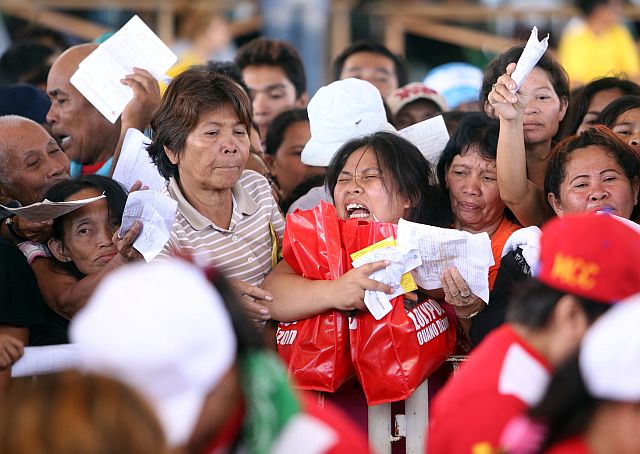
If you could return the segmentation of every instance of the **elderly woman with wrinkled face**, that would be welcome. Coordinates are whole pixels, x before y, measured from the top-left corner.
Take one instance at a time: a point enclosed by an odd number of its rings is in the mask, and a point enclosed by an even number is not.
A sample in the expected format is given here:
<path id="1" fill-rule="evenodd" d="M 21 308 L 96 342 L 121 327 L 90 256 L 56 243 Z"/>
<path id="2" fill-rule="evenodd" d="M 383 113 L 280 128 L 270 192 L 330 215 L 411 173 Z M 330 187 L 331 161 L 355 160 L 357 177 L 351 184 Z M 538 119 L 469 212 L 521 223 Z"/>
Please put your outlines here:
<path id="1" fill-rule="evenodd" d="M 278 243 L 284 229 L 284 221 L 271 192 L 268 181 L 262 176 L 245 168 L 250 149 L 251 104 L 248 96 L 236 82 L 205 67 L 195 66 L 177 76 L 169 85 L 161 104 L 152 121 L 153 141 L 147 150 L 161 173 L 169 182 L 163 193 L 177 201 L 178 207 L 170 239 L 159 255 L 160 259 L 171 255 L 187 254 L 206 264 L 214 265 L 230 278 L 242 296 L 244 307 L 249 317 L 255 320 L 267 320 L 271 318 L 264 303 L 272 297 L 259 287 L 274 263 Z"/>

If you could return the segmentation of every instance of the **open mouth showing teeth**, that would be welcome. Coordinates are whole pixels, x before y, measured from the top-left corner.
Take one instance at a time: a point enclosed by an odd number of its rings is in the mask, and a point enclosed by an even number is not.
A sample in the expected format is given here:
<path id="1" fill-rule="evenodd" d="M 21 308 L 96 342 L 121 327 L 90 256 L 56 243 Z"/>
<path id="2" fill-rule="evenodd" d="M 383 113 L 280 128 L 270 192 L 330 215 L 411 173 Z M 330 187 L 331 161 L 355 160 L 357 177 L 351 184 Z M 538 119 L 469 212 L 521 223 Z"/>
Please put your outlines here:
<path id="1" fill-rule="evenodd" d="M 370 216 L 370 211 L 364 206 L 356 203 L 352 203 L 346 206 L 348 218 L 366 218 Z"/>

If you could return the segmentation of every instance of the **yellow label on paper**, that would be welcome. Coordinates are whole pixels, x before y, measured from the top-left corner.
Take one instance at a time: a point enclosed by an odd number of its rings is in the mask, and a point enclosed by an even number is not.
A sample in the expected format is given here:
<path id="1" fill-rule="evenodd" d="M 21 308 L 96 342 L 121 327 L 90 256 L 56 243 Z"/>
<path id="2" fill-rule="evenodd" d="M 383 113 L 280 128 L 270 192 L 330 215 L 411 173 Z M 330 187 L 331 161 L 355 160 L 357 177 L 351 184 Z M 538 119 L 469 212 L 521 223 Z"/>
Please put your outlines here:
<path id="1" fill-rule="evenodd" d="M 384 239 L 365 248 L 351 254 L 350 256 L 352 261 L 357 259 L 362 256 L 374 250 L 389 247 L 396 247 L 397 245 L 396 241 L 393 237 L 389 237 Z M 400 284 L 405 293 L 411 292 L 418 289 L 417 285 L 414 280 L 410 273 L 403 273 Z"/>

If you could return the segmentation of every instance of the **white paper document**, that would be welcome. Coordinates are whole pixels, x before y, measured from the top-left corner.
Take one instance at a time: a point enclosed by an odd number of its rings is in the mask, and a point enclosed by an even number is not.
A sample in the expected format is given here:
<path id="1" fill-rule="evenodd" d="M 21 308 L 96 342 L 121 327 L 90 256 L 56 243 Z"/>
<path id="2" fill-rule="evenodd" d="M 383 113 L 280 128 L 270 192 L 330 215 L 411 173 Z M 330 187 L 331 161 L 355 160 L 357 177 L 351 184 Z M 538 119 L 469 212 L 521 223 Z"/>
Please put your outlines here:
<path id="1" fill-rule="evenodd" d="M 413 144 L 420 150 L 423 155 L 432 165 L 436 165 L 449 139 L 449 135 L 444 121 L 442 115 L 428 119 L 398 131 L 398 134 Z"/>
<path id="2" fill-rule="evenodd" d="M 391 262 L 388 266 L 381 270 L 375 272 L 369 276 L 372 279 L 394 288 L 393 294 L 387 294 L 383 292 L 367 290 L 365 291 L 364 302 L 367 307 L 376 320 L 379 320 L 392 310 L 392 306 L 390 300 L 405 293 L 405 291 L 401 285 L 402 275 L 416 268 L 421 262 L 419 251 L 414 250 L 403 253 L 399 247 L 387 247 L 373 250 L 354 260 L 352 264 L 354 268 L 356 268 L 375 261 L 388 260 Z"/>
<path id="3" fill-rule="evenodd" d="M 17 377 L 32 376 L 46 374 L 79 367 L 80 363 L 79 352 L 76 345 L 70 344 L 55 345 L 32 347 L 24 347 L 24 355 L 11 367 L 11 377 Z"/>
<path id="4" fill-rule="evenodd" d="M 147 262 L 151 261 L 162 249 L 169 239 L 177 208 L 176 201 L 155 191 L 149 190 L 141 190 L 129 194 L 124 210 L 119 236 L 122 237 L 129 231 L 136 220 L 140 220 L 144 224 L 141 232 L 133 244 L 134 248 L 140 252 Z"/>
<path id="5" fill-rule="evenodd" d="M 441 278 L 445 269 L 455 266 L 467 283 L 472 292 L 487 303 L 489 299 L 488 269 L 494 262 L 490 239 L 487 233 L 474 234 L 454 229 L 440 228 L 411 222 L 402 219 L 398 222 L 397 243 L 402 251 L 418 249 L 423 263 L 411 272 L 418 286 L 428 290 L 442 288 Z"/>
<path id="6" fill-rule="evenodd" d="M 167 70 L 177 62 L 177 57 L 160 39 L 138 16 L 134 16 L 130 21 L 82 61 L 70 81 L 94 107 L 104 115 L 111 123 L 115 123 L 127 104 L 133 97 L 133 91 L 127 86 L 121 83 L 121 79 L 133 72 L 134 67 L 145 69 L 158 80 L 163 79 Z"/>
<path id="7" fill-rule="evenodd" d="M 520 88 L 527 76 L 536 65 L 547 49 L 548 45 L 549 35 L 540 41 L 538 39 L 538 29 L 534 26 L 528 41 L 516 65 L 515 71 L 511 74 L 511 78 L 516 82 L 516 87 L 515 92 Z"/>
<path id="8" fill-rule="evenodd" d="M 42 202 L 35 203 L 27 206 L 15 208 L 11 208 L 1 205 L 1 207 L 17 215 L 34 222 L 40 222 L 54 219 L 69 213 L 95 201 L 105 198 L 104 193 L 102 195 L 90 198 L 75 201 L 53 202 L 46 199 Z"/>
<path id="9" fill-rule="evenodd" d="M 121 183 L 126 188 L 131 188 L 138 179 L 151 190 L 158 191 L 164 187 L 167 182 L 160 174 L 156 166 L 152 161 L 147 151 L 146 147 L 151 143 L 150 139 L 137 129 L 131 128 L 126 132 L 121 151 L 116 164 L 113 175 L 113 179 Z"/>

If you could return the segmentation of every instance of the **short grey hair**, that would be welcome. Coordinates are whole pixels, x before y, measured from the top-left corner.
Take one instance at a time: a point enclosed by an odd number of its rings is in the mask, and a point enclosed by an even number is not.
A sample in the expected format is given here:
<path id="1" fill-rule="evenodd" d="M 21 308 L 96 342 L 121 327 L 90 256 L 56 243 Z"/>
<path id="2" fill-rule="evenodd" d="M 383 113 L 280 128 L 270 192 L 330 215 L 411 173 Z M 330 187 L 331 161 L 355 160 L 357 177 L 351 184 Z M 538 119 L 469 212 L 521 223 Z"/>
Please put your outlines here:
<path id="1" fill-rule="evenodd" d="M 16 115 L 4 115 L 0 117 L 0 185 L 7 186 L 11 184 L 7 171 L 9 163 L 8 156 L 8 152 L 11 146 L 11 143 L 9 139 L 11 137 L 10 130 L 19 126 L 22 122 L 26 122 L 41 126 L 41 125 L 31 119 Z"/>

